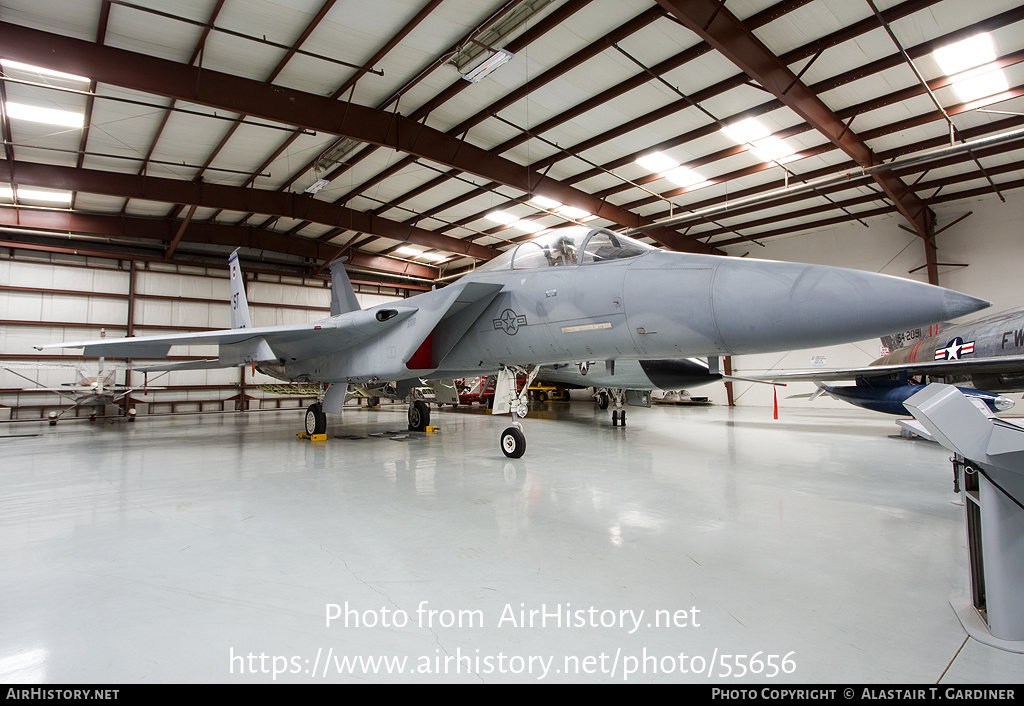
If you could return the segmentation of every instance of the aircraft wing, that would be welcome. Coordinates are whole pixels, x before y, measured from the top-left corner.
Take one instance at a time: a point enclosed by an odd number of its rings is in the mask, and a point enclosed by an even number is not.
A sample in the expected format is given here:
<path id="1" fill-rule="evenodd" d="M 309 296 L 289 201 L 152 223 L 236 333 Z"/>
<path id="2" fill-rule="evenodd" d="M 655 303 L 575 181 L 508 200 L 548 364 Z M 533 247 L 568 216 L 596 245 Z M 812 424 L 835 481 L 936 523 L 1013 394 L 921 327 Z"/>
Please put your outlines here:
<path id="1" fill-rule="evenodd" d="M 276 355 L 258 358 L 268 360 L 293 350 L 300 351 L 304 358 L 348 349 L 413 315 L 418 308 L 400 305 L 386 307 L 387 318 L 377 318 L 380 308 L 356 311 L 309 324 L 248 328 L 115 339 L 104 338 L 85 341 L 57 343 L 37 346 L 37 350 L 60 348 L 81 348 L 86 357 L 166 358 L 171 347 L 182 345 L 220 345 L 223 357 L 224 346 L 255 347 L 265 342 Z M 220 366 L 239 364 L 237 360 L 231 362 L 221 361 Z"/>
<path id="2" fill-rule="evenodd" d="M 983 373 L 996 373 L 1021 372 L 1024 368 L 1024 355 L 1007 355 L 980 358 L 884 365 L 871 365 L 857 368 L 817 369 L 745 376 L 749 379 L 764 381 L 786 382 L 791 381 L 827 381 L 852 380 L 861 377 L 874 377 L 905 372 L 911 375 L 926 375 L 937 377 L 953 375 L 962 376 Z"/>

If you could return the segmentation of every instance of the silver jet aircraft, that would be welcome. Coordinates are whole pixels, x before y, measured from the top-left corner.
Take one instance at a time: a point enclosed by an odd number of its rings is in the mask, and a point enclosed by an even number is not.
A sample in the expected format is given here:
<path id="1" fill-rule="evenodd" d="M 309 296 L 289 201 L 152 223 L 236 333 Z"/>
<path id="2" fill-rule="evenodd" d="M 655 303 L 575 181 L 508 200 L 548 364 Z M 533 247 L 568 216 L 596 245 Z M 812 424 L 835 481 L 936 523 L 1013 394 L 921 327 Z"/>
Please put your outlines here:
<path id="1" fill-rule="evenodd" d="M 971 313 L 989 304 L 973 297 L 901 278 L 826 266 L 666 252 L 605 229 L 565 228 L 522 243 L 448 286 L 392 303 L 361 310 L 341 263 L 333 263 L 331 317 L 309 324 L 251 328 L 236 252 L 231 259 L 233 330 L 50 344 L 41 348 L 83 348 L 85 356 L 165 358 L 173 345 L 217 344 L 217 359 L 165 366 L 159 369 L 241 366 L 252 363 L 264 373 L 286 381 L 320 384 L 320 399 L 306 410 L 306 430 L 322 434 L 326 428 L 325 413 L 340 414 L 350 385 L 381 389 L 381 394 L 402 400 L 426 382 L 438 388 L 449 379 L 497 374 L 494 414 L 511 413 L 514 423 L 502 432 L 500 446 L 507 457 L 520 457 L 525 450 L 525 437 L 516 417 L 527 414 L 526 391 L 541 365 L 590 360 L 689 358 L 769 352 L 862 340 Z M 423 429 L 429 422 L 429 409 L 422 400 L 410 399 L 409 420 L 411 429 Z M 518 389 L 515 377 L 525 374 L 527 384 Z"/>
<path id="2" fill-rule="evenodd" d="M 1013 408 L 1014 401 L 998 393 L 1024 391 L 1024 308 L 1016 308 L 958 324 L 944 323 L 929 327 L 928 331 L 910 330 L 898 335 L 882 338 L 886 342 L 892 341 L 899 347 L 864 367 L 794 371 L 753 376 L 755 380 L 781 382 L 814 381 L 819 389 L 811 398 L 824 394 L 860 407 L 895 415 L 906 415 L 912 413 L 903 403 L 930 381 L 955 384 L 967 398 L 981 400 L 993 413 Z M 857 384 L 850 386 L 829 386 L 823 382 L 853 379 Z"/>

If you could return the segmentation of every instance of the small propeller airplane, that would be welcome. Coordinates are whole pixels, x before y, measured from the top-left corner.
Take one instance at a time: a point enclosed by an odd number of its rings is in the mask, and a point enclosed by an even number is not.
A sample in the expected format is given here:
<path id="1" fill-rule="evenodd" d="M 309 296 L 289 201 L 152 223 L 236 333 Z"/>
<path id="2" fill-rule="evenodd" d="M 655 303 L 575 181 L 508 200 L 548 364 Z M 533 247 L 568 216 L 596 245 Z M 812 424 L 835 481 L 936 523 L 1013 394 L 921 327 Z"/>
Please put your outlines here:
<path id="1" fill-rule="evenodd" d="M 257 370 L 284 381 L 319 385 L 318 401 L 306 409 L 305 428 L 310 435 L 326 432 L 326 414 L 340 414 L 351 385 L 379 391 L 379 396 L 409 400 L 409 429 L 422 431 L 429 423 L 430 408 L 412 392 L 425 384 L 438 390 L 453 389 L 452 379 L 497 374 L 494 414 L 511 414 L 514 422 L 501 433 L 500 448 L 507 457 L 519 458 L 527 442 L 518 418 L 527 416 L 527 389 L 543 365 L 595 360 L 614 370 L 616 360 L 708 357 L 715 373 L 719 356 L 776 351 L 862 340 L 971 313 L 989 305 L 983 300 L 911 280 L 828 266 L 669 252 L 602 228 L 573 227 L 554 230 L 519 244 L 449 285 L 402 300 L 361 309 L 341 261 L 331 262 L 332 290 L 331 317 L 308 324 L 252 328 L 236 250 L 230 257 L 232 329 L 146 337 L 53 343 L 36 348 L 81 348 L 86 356 L 164 359 L 173 345 L 218 345 L 218 358 L 137 368 L 144 371 L 228 367 L 254 364 Z M 520 374 L 526 379 L 521 389 L 515 381 Z"/>
<path id="2" fill-rule="evenodd" d="M 62 417 L 79 409 L 93 409 L 88 419 L 93 420 L 108 405 L 118 405 L 132 392 L 140 388 L 134 386 L 118 385 L 115 381 L 116 373 L 125 366 L 111 368 L 104 365 L 103 359 L 100 359 L 96 373 L 90 373 L 81 366 L 72 364 L 63 365 L 51 364 L 34 365 L 22 364 L 2 364 L 0 368 L 35 385 L 31 390 L 53 392 L 64 398 L 69 403 L 59 412 L 53 411 L 48 414 L 49 425 L 55 426 Z M 68 382 L 56 387 L 50 387 L 18 371 L 21 370 L 38 370 L 57 369 L 74 372 L 77 379 L 73 382 Z M 124 411 L 128 421 L 135 421 L 135 409 L 129 409 Z"/>

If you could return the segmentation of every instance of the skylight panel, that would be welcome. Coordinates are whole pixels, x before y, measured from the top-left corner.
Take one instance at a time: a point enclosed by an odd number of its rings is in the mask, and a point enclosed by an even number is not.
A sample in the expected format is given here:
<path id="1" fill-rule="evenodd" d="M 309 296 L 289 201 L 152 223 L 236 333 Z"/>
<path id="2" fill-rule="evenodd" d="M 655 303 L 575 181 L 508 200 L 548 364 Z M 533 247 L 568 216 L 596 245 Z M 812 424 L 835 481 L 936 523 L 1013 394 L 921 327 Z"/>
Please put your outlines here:
<path id="1" fill-rule="evenodd" d="M 484 217 L 488 220 L 503 225 L 508 225 L 518 220 L 517 217 L 504 211 L 499 211 L 490 212 Z"/>
<path id="2" fill-rule="evenodd" d="M 754 118 L 748 118 L 729 125 L 721 129 L 721 132 L 738 144 L 747 144 L 770 136 L 771 132 Z"/>
<path id="3" fill-rule="evenodd" d="M 634 162 L 644 169 L 653 173 L 662 173 L 671 170 L 680 166 L 678 162 L 669 157 L 664 152 L 655 152 L 637 158 Z"/>
<path id="4" fill-rule="evenodd" d="M 994 46 L 988 33 L 982 33 L 935 50 L 933 56 L 940 68 L 948 77 L 975 67 L 994 61 L 996 57 Z"/>
<path id="5" fill-rule="evenodd" d="M 543 196 L 536 195 L 528 201 L 529 204 L 541 209 L 548 210 L 555 210 L 563 205 L 559 202 Z"/>
<path id="6" fill-rule="evenodd" d="M 75 128 L 83 128 L 85 117 L 83 113 L 77 113 L 69 111 L 33 106 L 15 102 L 7 101 L 5 105 L 8 117 L 46 124 Z"/>
<path id="7" fill-rule="evenodd" d="M 17 196 L 19 201 L 33 201 L 69 205 L 71 201 L 72 196 L 71 192 L 65 191 L 54 191 L 17 188 Z"/>
<path id="8" fill-rule="evenodd" d="M 681 166 L 665 172 L 663 176 L 670 181 L 680 187 L 687 187 L 705 181 L 704 177 L 689 168 Z"/>
<path id="9" fill-rule="evenodd" d="M 938 49 L 933 52 L 933 57 L 940 68 L 947 76 L 953 77 L 952 88 L 961 102 L 967 103 L 1008 90 L 1009 86 L 1004 72 L 999 67 L 988 67 L 996 58 L 995 48 L 990 35 L 985 32 Z"/>
<path id="10" fill-rule="evenodd" d="M 36 74 L 40 76 L 56 78 L 69 81 L 83 83 L 89 83 L 90 79 L 86 77 L 76 75 L 35 66 L 7 59 L 0 59 L 0 64 L 6 70 L 14 70 L 23 72 Z"/>

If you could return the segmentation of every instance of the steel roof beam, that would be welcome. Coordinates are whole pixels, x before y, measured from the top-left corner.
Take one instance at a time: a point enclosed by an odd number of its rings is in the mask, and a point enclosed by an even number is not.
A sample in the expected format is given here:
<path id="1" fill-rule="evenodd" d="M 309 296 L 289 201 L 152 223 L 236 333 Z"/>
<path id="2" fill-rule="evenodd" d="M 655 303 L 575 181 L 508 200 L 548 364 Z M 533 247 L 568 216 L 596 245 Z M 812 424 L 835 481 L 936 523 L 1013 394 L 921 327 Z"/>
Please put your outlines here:
<path id="1" fill-rule="evenodd" d="M 39 231 L 53 231 L 55 235 L 63 235 L 65 245 L 68 233 L 79 233 L 116 238 L 136 239 L 170 243 L 180 222 L 175 220 L 95 215 L 57 211 L 0 208 L 0 225 L 11 233 L 23 228 Z M 285 235 L 251 227 L 210 223 L 191 223 L 185 233 L 181 242 L 223 245 L 230 248 L 241 247 L 301 257 L 314 261 L 326 261 L 337 256 L 338 247 L 310 239 Z M 384 273 L 412 276 L 433 280 L 439 276 L 438 267 L 362 253 L 349 253 L 349 263 L 355 266 L 379 270 Z"/>
<path id="2" fill-rule="evenodd" d="M 579 208 L 617 224 L 631 228 L 649 224 L 648 220 L 481 148 L 394 113 L 201 68 L 6 23 L 0 21 L 0 44 L 9 58 L 36 65 L 87 76 L 100 82 L 260 117 L 285 124 L 348 137 L 401 151 L 466 171 L 530 194 L 538 193 Z M 679 249 L 705 250 L 701 245 L 663 228 L 650 232 L 650 236 Z M 252 212 L 265 212 L 250 206 Z"/>
<path id="3" fill-rule="evenodd" d="M 409 225 L 399 223 L 337 205 L 314 199 L 304 194 L 285 193 L 138 175 L 16 161 L 2 160 L 0 164 L 0 171 L 9 170 L 15 184 L 37 186 L 155 201 L 184 204 L 232 211 L 268 213 L 286 218 L 305 219 L 318 223 L 368 233 L 398 241 L 413 243 L 482 260 L 489 260 L 495 254 L 490 248 Z"/>
<path id="4" fill-rule="evenodd" d="M 878 164 L 878 159 L 860 137 L 846 126 L 832 110 L 812 91 L 774 54 L 734 15 L 722 3 L 712 0 L 658 0 L 659 4 L 758 83 L 854 160 L 859 166 L 868 167 Z M 872 176 L 921 238 L 930 244 L 934 229 L 935 215 L 911 189 L 893 174 L 885 172 Z"/>

